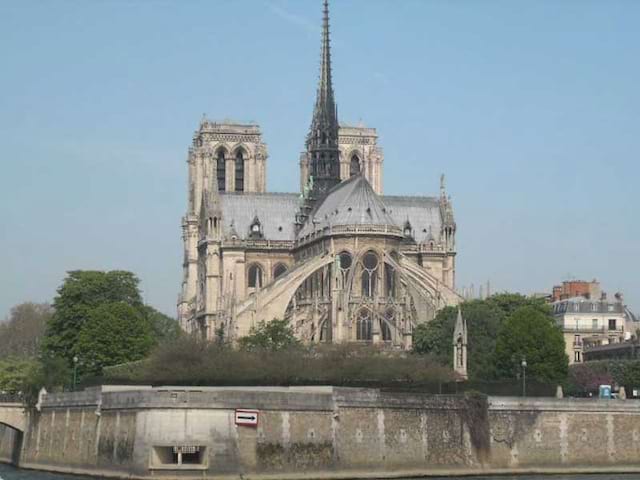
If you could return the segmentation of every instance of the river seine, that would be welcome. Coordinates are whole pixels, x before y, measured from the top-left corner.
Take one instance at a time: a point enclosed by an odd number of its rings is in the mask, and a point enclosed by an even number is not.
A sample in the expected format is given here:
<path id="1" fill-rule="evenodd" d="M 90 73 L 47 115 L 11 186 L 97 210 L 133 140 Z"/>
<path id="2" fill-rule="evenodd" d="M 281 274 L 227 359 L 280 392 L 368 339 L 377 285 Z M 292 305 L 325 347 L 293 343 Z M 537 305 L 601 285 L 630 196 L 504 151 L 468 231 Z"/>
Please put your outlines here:
<path id="1" fill-rule="evenodd" d="M 632 474 L 628 475 L 618 474 L 611 474 L 609 475 L 536 475 L 508 476 L 458 477 L 446 477 L 450 480 L 453 478 L 458 478 L 466 480 L 569 480 L 640 480 L 640 474 Z M 0 464 L 0 480 L 90 480 L 92 477 L 86 477 L 67 475 L 54 474 L 29 470 L 17 469 L 8 465 Z M 439 480 L 434 477 L 430 477 L 430 480 Z"/>

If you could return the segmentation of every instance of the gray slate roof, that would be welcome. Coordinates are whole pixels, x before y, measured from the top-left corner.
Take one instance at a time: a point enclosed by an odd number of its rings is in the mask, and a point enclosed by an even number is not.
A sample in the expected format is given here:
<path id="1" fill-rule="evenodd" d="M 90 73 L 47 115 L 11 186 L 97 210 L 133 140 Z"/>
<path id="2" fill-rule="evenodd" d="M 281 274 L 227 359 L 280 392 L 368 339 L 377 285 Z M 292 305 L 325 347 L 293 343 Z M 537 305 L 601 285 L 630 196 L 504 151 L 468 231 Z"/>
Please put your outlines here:
<path id="1" fill-rule="evenodd" d="M 407 220 L 410 222 L 417 242 L 426 242 L 430 229 L 437 242 L 440 236 L 441 220 L 438 198 L 432 197 L 408 196 L 380 196 L 374 193 L 367 180 L 359 176 L 340 183 L 317 208 L 314 217 L 318 223 L 315 228 L 322 227 L 323 222 L 329 222 L 333 225 L 350 224 L 372 224 L 379 225 L 390 224 L 402 228 Z M 224 233 L 228 238 L 231 233 L 230 223 L 233 221 L 235 231 L 242 240 L 248 238 L 250 225 L 256 215 L 260 220 L 265 238 L 269 240 L 295 240 L 295 217 L 300 207 L 301 201 L 298 193 L 239 193 L 228 192 L 220 194 L 224 220 Z M 314 228 L 309 224 L 302 229 L 301 236 L 308 234 Z"/>
<path id="2" fill-rule="evenodd" d="M 436 242 L 439 241 L 441 228 L 441 218 L 439 200 L 434 197 L 408 196 L 383 196 L 382 199 L 388 207 L 389 212 L 399 226 L 403 227 L 408 219 L 414 232 L 414 239 L 419 243 L 426 242 L 431 227 L 431 232 Z"/>
<path id="3" fill-rule="evenodd" d="M 299 236 L 302 237 L 329 226 L 352 225 L 376 225 L 381 226 L 386 225 L 399 226 L 389 213 L 381 197 L 376 194 L 367 180 L 362 175 L 357 175 L 341 183 L 332 189 L 324 199 L 310 214 L 310 218 L 300 232 Z"/>
<path id="4" fill-rule="evenodd" d="M 233 220 L 235 230 L 241 239 L 248 238 L 250 227 L 254 217 L 258 217 L 262 226 L 265 239 L 272 240 L 295 240 L 295 217 L 300 205 L 299 194 L 293 193 L 233 193 L 229 192 L 220 194 L 224 220 L 224 234 L 230 237 L 231 229 L 230 225 Z"/>

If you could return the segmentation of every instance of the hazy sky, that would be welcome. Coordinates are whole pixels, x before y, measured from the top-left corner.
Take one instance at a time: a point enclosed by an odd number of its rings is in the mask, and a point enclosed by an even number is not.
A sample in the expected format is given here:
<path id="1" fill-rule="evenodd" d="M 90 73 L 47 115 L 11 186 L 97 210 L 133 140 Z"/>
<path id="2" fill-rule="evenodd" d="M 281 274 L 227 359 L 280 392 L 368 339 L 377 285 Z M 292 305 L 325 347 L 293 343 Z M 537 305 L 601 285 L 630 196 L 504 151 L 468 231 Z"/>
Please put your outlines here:
<path id="1" fill-rule="evenodd" d="M 515 0 L 333 0 L 331 6 L 335 90 L 342 121 L 376 126 L 385 155 L 384 188 L 390 194 L 436 195 L 440 173 L 445 172 L 458 223 L 458 286 L 490 280 L 496 289 L 524 292 L 549 291 L 554 284 L 568 278 L 599 279 L 607 292 L 622 291 L 631 307 L 640 311 L 640 27 L 640 1 Z M 269 149 L 268 190 L 293 192 L 298 186 L 298 159 L 310 121 L 319 66 L 321 0 L 45 1 L 2 0 L 0 12 L 0 319 L 19 301 L 50 301 L 68 269 L 127 269 L 139 274 L 147 302 L 173 315 L 181 280 L 182 254 L 180 220 L 186 205 L 187 148 L 204 112 L 209 118 L 259 122 Z"/>

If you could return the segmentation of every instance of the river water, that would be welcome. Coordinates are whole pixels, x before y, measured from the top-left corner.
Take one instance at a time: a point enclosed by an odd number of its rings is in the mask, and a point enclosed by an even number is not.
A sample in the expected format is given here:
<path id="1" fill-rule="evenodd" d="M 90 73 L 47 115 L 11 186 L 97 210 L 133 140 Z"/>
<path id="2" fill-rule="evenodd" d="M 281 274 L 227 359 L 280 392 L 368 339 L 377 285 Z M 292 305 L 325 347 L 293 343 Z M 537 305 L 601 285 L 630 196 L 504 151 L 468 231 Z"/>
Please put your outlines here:
<path id="1" fill-rule="evenodd" d="M 544 475 L 501 476 L 465 477 L 455 477 L 463 480 L 565 480 L 640 480 L 640 474 L 632 474 L 628 475 L 618 474 L 611 474 L 607 475 Z M 17 469 L 8 465 L 0 464 L 0 480 L 96 480 L 88 477 L 54 474 L 29 470 Z M 429 480 L 439 480 L 434 477 L 430 477 Z M 449 477 L 445 480 L 452 480 L 453 477 Z"/>

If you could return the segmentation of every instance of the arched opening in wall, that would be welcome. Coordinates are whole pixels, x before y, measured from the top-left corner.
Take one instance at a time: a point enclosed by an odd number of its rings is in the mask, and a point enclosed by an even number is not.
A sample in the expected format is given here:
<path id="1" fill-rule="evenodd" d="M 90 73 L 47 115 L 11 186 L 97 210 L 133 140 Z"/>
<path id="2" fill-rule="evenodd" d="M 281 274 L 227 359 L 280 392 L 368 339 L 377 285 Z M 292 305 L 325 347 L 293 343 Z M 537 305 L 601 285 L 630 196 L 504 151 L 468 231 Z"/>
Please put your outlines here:
<path id="1" fill-rule="evenodd" d="M 281 263 L 279 263 L 274 267 L 273 274 L 273 278 L 276 279 L 280 277 L 286 273 L 288 269 L 286 265 Z"/>
<path id="2" fill-rule="evenodd" d="M 351 157 L 350 162 L 350 177 L 352 177 L 359 174 L 361 170 L 360 161 L 360 160 L 357 154 L 353 154 Z"/>
<path id="3" fill-rule="evenodd" d="M 385 296 L 389 298 L 394 298 L 396 295 L 396 277 L 395 270 L 390 264 L 384 264 L 385 278 Z"/>
<path id="4" fill-rule="evenodd" d="M 263 284 L 263 270 L 261 266 L 257 264 L 252 264 L 248 270 L 248 275 L 247 284 L 249 288 L 261 288 Z"/>
<path id="5" fill-rule="evenodd" d="M 379 263 L 377 255 L 373 252 L 369 250 L 364 256 L 362 260 L 362 272 L 361 277 L 362 295 L 366 297 L 372 297 L 375 295 L 377 284 L 377 272 Z"/>
<path id="6" fill-rule="evenodd" d="M 321 323 L 320 328 L 320 336 L 319 341 L 321 342 L 330 343 L 331 341 L 331 336 L 330 323 L 327 319 Z"/>
<path id="7" fill-rule="evenodd" d="M 386 342 L 390 342 L 393 340 L 392 333 L 392 327 L 396 328 L 395 327 L 395 315 L 393 310 L 390 309 L 385 312 L 384 319 L 381 319 L 381 334 L 382 340 Z"/>
<path id="8" fill-rule="evenodd" d="M 235 192 L 244 192 L 244 154 L 242 149 L 238 149 L 236 153 L 235 160 Z"/>
<path id="9" fill-rule="evenodd" d="M 371 313 L 368 309 L 363 309 L 358 313 L 358 317 L 356 323 L 356 339 L 359 341 L 372 341 L 372 324 Z"/>
<path id="10" fill-rule="evenodd" d="M 216 174 L 218 191 L 223 193 L 226 189 L 226 162 L 225 151 L 222 147 L 217 151 L 216 158 Z"/>

